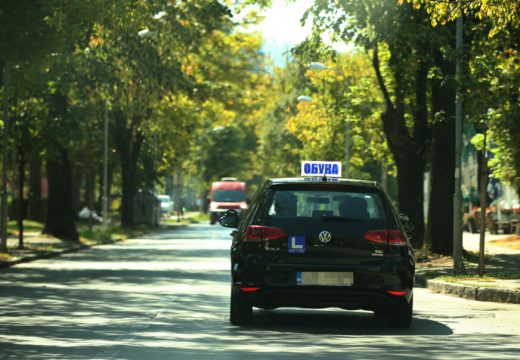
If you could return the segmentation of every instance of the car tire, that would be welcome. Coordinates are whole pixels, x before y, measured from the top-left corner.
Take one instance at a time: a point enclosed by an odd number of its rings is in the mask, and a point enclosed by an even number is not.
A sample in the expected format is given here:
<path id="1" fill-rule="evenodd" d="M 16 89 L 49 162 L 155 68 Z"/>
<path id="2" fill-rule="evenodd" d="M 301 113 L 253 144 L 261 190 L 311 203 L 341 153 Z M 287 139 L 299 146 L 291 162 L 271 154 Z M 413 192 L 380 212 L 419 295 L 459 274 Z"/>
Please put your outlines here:
<path id="1" fill-rule="evenodd" d="M 389 318 L 390 325 L 397 327 L 406 328 L 410 326 L 412 322 L 413 314 L 413 297 L 409 303 L 399 305 L 393 312 L 388 315 L 388 320 Z"/>
<path id="2" fill-rule="evenodd" d="M 234 325 L 241 326 L 251 324 L 253 316 L 252 306 L 247 299 L 246 295 L 237 290 L 232 289 L 231 293 L 230 312 L 230 323 Z"/>
<path id="3" fill-rule="evenodd" d="M 213 225 L 216 223 L 217 219 L 217 215 L 214 213 L 210 213 L 210 224 Z"/>

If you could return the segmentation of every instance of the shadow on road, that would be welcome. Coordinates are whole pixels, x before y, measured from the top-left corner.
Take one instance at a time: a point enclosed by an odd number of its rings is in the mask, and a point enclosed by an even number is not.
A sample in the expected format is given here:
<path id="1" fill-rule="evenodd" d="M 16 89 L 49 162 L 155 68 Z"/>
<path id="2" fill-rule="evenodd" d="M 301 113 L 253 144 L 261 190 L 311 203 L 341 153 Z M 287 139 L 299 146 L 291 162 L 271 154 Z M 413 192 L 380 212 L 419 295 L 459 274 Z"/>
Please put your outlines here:
<path id="1" fill-rule="evenodd" d="M 291 332 L 296 333 L 341 335 L 367 335 L 376 334 L 385 335 L 405 334 L 428 335 L 451 335 L 453 332 L 449 327 L 441 323 L 427 319 L 414 318 L 413 325 L 409 328 L 403 329 L 394 327 L 390 324 L 379 320 L 375 318 L 372 312 L 359 311 L 323 310 L 299 310 L 277 309 L 275 310 L 261 310 L 255 311 L 254 318 L 254 324 L 248 329 L 261 330 L 274 330 Z"/>
<path id="2" fill-rule="evenodd" d="M 199 234 L 180 231 L 176 235 L 161 234 L 149 239 L 132 240 L 125 244 L 104 246 L 50 261 L 37 262 L 3 271 L 0 280 L 2 303 L 0 310 L 0 358 L 13 359 L 223 359 L 300 359 L 317 358 L 336 359 L 355 358 L 360 359 L 445 358 L 470 359 L 479 358 L 483 348 L 498 358 L 520 358 L 514 337 L 505 334 L 453 333 L 452 325 L 459 320 L 451 315 L 428 314 L 433 308 L 419 307 L 410 329 L 397 329 L 377 321 L 372 313 L 337 309 L 305 310 L 291 308 L 266 311 L 255 309 L 253 326 L 240 328 L 229 324 L 229 242 L 222 243 L 225 233 L 203 237 Z"/>

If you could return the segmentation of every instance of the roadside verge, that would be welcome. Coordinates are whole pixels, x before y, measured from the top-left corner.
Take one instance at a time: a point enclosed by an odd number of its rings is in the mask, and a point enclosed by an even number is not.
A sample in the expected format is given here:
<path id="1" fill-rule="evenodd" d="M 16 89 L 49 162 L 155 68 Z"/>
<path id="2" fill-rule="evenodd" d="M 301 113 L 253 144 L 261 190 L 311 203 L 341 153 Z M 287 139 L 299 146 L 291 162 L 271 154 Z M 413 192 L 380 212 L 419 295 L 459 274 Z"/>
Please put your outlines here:
<path id="1" fill-rule="evenodd" d="M 435 293 L 440 293 L 459 297 L 472 300 L 494 302 L 520 304 L 520 290 L 512 288 L 500 287 L 482 287 L 456 283 L 452 283 L 440 280 L 433 279 L 426 281 L 428 289 Z"/>
<path id="2" fill-rule="evenodd" d="M 490 236 L 486 243 L 486 252 L 484 261 L 485 267 L 485 275 L 480 278 L 478 268 L 479 259 L 478 248 L 479 234 L 464 233 L 464 271 L 461 275 L 453 273 L 453 257 L 417 252 L 416 283 L 421 286 L 426 287 L 435 293 L 440 293 L 472 300 L 505 303 L 520 304 L 520 235 L 499 235 Z"/>

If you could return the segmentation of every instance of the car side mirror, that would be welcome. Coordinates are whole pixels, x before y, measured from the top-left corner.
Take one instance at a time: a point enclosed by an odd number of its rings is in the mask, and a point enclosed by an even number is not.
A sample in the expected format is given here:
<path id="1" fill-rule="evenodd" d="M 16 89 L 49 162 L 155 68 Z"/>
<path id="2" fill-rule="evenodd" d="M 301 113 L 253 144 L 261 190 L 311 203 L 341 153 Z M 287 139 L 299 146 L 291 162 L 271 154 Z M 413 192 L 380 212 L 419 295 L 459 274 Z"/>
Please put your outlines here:
<path id="1" fill-rule="evenodd" d="M 228 228 L 237 228 L 239 223 L 239 216 L 236 210 L 231 209 L 231 210 L 226 211 L 224 215 L 218 220 L 220 224 L 221 225 Z"/>
<path id="2" fill-rule="evenodd" d="M 413 231 L 414 227 L 410 220 L 409 216 L 405 214 L 400 213 L 399 216 L 400 220 L 402 223 L 406 232 L 410 232 Z"/>

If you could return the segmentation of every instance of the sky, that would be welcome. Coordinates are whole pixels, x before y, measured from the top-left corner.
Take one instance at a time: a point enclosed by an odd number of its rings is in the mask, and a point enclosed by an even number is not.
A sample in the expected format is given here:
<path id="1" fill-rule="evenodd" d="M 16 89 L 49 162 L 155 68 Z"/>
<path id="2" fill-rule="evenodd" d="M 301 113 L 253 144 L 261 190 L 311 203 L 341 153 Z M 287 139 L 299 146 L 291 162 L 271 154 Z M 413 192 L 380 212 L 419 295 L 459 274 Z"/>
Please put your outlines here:
<path id="1" fill-rule="evenodd" d="M 311 33 L 311 24 L 307 23 L 303 28 L 300 21 L 305 11 L 312 5 L 313 0 L 298 0 L 287 4 L 285 0 L 273 0 L 271 8 L 264 11 L 265 19 L 258 25 L 264 36 L 264 42 L 263 51 L 271 56 L 276 65 L 283 65 L 285 61 L 285 54 L 290 48 L 304 40 Z"/>
<path id="2" fill-rule="evenodd" d="M 286 0 L 272 0 L 272 6 L 264 11 L 265 18 L 259 25 L 259 30 L 263 32 L 264 40 L 264 44 L 262 49 L 265 53 L 270 55 L 276 65 L 283 66 L 285 62 L 286 54 L 292 47 L 301 42 L 310 34 L 312 25 L 309 20 L 303 27 L 300 21 L 305 11 L 312 5 L 314 0 L 298 0 L 287 3 Z M 331 43 L 332 47 L 339 52 L 346 52 L 351 50 L 353 46 L 342 43 Z M 328 37 L 326 33 L 325 34 L 324 38 L 326 42 Z"/>

